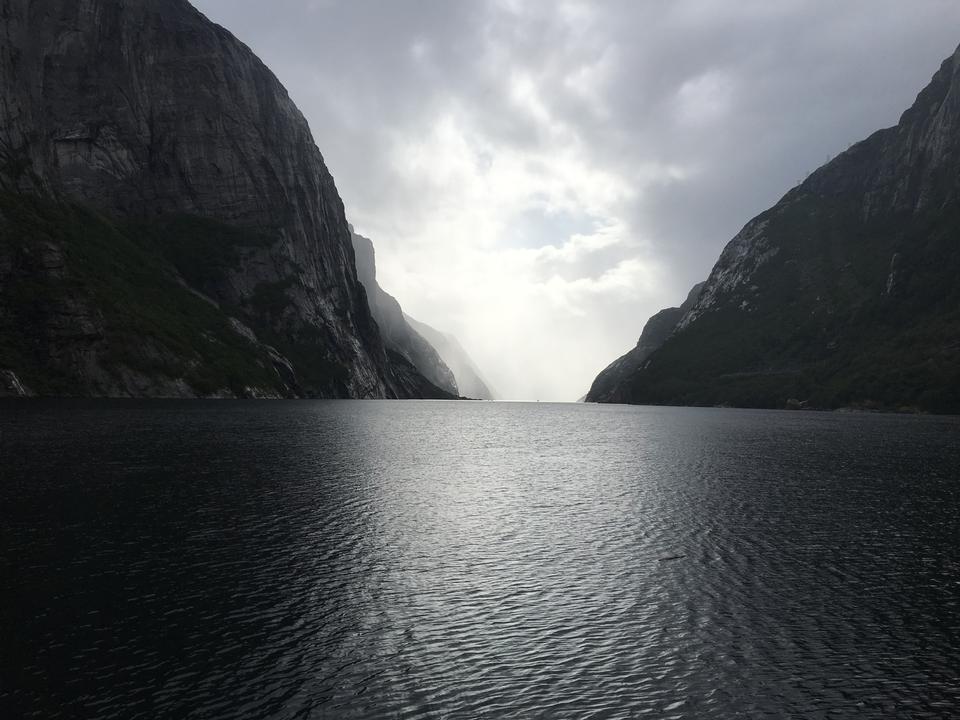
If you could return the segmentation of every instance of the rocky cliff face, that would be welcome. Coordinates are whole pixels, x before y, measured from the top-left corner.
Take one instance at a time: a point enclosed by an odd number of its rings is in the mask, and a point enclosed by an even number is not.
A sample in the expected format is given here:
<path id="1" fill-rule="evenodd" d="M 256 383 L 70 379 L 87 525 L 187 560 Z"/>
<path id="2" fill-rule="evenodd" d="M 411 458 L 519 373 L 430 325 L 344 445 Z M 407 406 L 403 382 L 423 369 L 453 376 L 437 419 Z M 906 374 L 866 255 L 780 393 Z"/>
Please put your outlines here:
<path id="1" fill-rule="evenodd" d="M 460 394 L 471 399 L 486 400 L 496 400 L 495 394 L 475 363 L 457 339 L 452 335 L 438 330 L 407 315 L 403 315 L 410 326 L 433 346 L 443 361 L 450 369 L 455 377 Z"/>
<path id="2" fill-rule="evenodd" d="M 850 406 L 960 411 L 960 244 L 960 50 L 943 65 L 895 127 L 879 131 L 819 169 L 772 208 L 750 221 L 723 251 L 695 304 L 685 313 L 668 339 L 622 387 L 618 398 L 637 403 L 829 407 Z"/>
<path id="3" fill-rule="evenodd" d="M 66 392 L 72 382 L 77 394 L 254 394 L 335 397 L 417 397 L 417 385 L 389 359 L 355 273 L 353 251 L 342 203 L 305 120 L 274 75 L 242 43 L 181 0 L 0 0 L 0 177 L 4 199 L 0 216 L 0 335 L 9 338 L 0 349 L 0 369 L 22 376 L 40 361 L 34 382 Z M 116 284 L 116 273 L 136 272 L 143 262 L 154 263 L 153 276 L 139 279 L 161 307 L 184 305 L 192 317 L 187 323 L 143 301 L 133 288 L 101 287 Z M 42 291 L 33 310 L 15 302 L 32 283 Z M 139 318 L 104 303 L 131 300 Z M 205 383 L 196 382 L 194 369 L 216 362 Z M 9 340 L 14 329 L 30 337 Z"/>
<path id="4" fill-rule="evenodd" d="M 388 349 L 403 357 L 435 386 L 454 396 L 459 394 L 458 385 L 454 375 L 441 358 L 436 349 L 408 323 L 398 301 L 382 289 L 377 281 L 375 251 L 371 240 L 354 232 L 352 236 L 358 277 L 366 291 L 370 307 Z"/>
<path id="5" fill-rule="evenodd" d="M 641 371 L 647 359 L 664 344 L 683 318 L 696 302 L 705 283 L 699 283 L 692 288 L 685 301 L 681 306 L 661 310 L 647 321 L 636 346 L 605 368 L 597 377 L 583 400 L 589 402 L 621 403 L 630 401 L 629 389 L 631 380 L 635 374 Z"/>

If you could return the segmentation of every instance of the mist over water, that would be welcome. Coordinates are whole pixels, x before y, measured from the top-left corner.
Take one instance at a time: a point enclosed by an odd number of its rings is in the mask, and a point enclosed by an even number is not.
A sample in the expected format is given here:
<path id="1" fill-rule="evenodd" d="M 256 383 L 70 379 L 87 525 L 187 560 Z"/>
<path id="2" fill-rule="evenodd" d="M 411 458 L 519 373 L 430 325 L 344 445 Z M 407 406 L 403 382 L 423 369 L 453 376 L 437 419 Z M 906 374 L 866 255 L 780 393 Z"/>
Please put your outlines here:
<path id="1" fill-rule="evenodd" d="M 960 530 L 960 418 L 609 406 L 449 402 L 92 402 L 0 404 L 0 560 L 3 645 L 0 712 L 4 717 L 631 718 L 827 717 L 944 717 L 960 704 L 960 569 L 955 552 Z"/>

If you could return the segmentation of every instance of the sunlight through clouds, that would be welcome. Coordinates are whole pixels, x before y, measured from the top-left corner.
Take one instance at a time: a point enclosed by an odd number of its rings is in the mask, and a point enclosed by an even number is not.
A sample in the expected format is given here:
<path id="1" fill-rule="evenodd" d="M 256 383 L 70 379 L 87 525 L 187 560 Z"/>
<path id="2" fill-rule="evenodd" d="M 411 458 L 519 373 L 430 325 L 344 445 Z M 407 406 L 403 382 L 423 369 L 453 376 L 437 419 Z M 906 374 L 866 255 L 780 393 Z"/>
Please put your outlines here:
<path id="1" fill-rule="evenodd" d="M 512 98 L 519 98 L 534 119 L 562 140 L 554 147 L 518 151 L 497 146 L 454 111 L 441 117 L 426 136 L 413 142 L 399 137 L 393 149 L 393 169 L 403 184 L 424 189 L 428 210 L 406 226 L 395 218 L 390 234 L 385 227 L 368 230 L 389 261 L 381 263 L 381 283 L 403 299 L 409 313 L 445 327 L 452 327 L 504 395 L 513 398 L 570 399 L 570 363 L 580 364 L 574 376 L 585 384 L 605 358 L 600 324 L 590 317 L 609 313 L 605 304 L 653 296 L 656 289 L 655 261 L 636 257 L 642 249 L 621 217 L 623 208 L 632 200 L 635 188 L 621 176 L 591 165 L 577 140 L 552 119 L 527 80 L 512 85 Z M 550 224 L 555 236 L 541 246 L 521 240 L 521 249 L 504 243 L 514 227 L 531 214 L 543 223 L 555 217 L 587 217 L 594 231 L 587 233 Z M 505 346 L 517 364 L 542 364 L 544 349 L 553 346 L 560 354 L 557 372 L 531 376 L 502 365 Z M 562 346 L 571 343 L 583 347 L 575 355 Z M 556 333 L 560 325 L 567 326 L 566 339 Z M 379 217 L 362 220 L 377 226 Z M 596 346 L 596 354 L 583 349 Z"/>

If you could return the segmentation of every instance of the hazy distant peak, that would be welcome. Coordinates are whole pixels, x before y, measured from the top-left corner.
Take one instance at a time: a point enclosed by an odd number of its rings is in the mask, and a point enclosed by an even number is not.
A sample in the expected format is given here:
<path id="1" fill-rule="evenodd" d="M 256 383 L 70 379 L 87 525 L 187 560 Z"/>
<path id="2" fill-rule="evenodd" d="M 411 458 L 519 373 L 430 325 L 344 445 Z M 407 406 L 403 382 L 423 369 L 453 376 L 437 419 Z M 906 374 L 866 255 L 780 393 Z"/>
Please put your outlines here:
<path id="1" fill-rule="evenodd" d="M 495 392 L 472 359 L 454 335 L 436 329 L 405 314 L 406 321 L 424 337 L 436 348 L 441 357 L 455 375 L 461 394 L 466 397 L 485 400 L 491 400 L 496 399 Z"/>
<path id="2" fill-rule="evenodd" d="M 455 375 L 446 364 L 434 346 L 408 323 L 397 299 L 385 291 L 378 283 L 376 273 L 376 255 L 373 241 L 352 231 L 352 236 L 358 278 L 366 291 L 370 308 L 388 348 L 402 357 L 420 372 L 425 378 L 438 387 L 454 395 L 461 395 Z"/>

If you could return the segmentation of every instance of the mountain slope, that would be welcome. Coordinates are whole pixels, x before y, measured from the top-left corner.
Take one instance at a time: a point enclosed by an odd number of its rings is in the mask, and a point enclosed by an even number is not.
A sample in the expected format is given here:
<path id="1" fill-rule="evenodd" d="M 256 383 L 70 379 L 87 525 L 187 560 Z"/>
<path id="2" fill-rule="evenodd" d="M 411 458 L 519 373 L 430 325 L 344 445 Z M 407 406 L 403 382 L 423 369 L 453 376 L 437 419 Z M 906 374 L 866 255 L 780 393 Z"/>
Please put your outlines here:
<path id="1" fill-rule="evenodd" d="M 87 395 L 289 395 L 327 397 L 419 397 L 421 381 L 389 359 L 357 277 L 344 208 L 307 124 L 279 82 L 245 45 L 181 0 L 0 0 L 0 180 L 3 197 L 0 225 L 0 370 L 30 379 L 38 392 Z M 36 307 L 21 303 L 25 292 Z"/>
<path id="2" fill-rule="evenodd" d="M 440 331 L 407 315 L 403 315 L 408 323 L 435 348 L 446 365 L 450 368 L 454 375 L 460 392 L 463 396 L 474 399 L 487 400 L 495 400 L 495 395 L 477 367 L 455 336 Z"/>
<path id="3" fill-rule="evenodd" d="M 640 371 L 648 358 L 667 341 L 683 317 L 696 302 L 704 283 L 700 283 L 692 288 L 685 301 L 681 306 L 661 310 L 648 320 L 635 347 L 609 365 L 598 375 L 584 399 L 587 402 L 608 402 L 612 403 L 629 402 L 629 384 L 633 376 Z"/>
<path id="4" fill-rule="evenodd" d="M 408 324 L 399 302 L 392 296 L 384 291 L 377 282 L 375 252 L 372 240 L 352 232 L 358 277 L 365 289 L 371 310 L 388 348 L 404 358 L 434 385 L 456 397 L 459 393 L 456 379 L 433 346 Z"/>
<path id="5" fill-rule="evenodd" d="M 638 403 L 782 407 L 789 403 L 825 408 L 847 406 L 960 412 L 960 246 L 960 50 L 943 65 L 895 127 L 879 131 L 826 164 L 767 211 L 750 221 L 723 251 L 694 306 L 687 311 L 670 337 L 622 387 L 622 400 Z"/>

